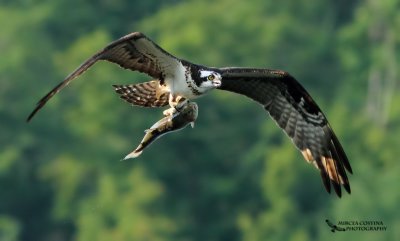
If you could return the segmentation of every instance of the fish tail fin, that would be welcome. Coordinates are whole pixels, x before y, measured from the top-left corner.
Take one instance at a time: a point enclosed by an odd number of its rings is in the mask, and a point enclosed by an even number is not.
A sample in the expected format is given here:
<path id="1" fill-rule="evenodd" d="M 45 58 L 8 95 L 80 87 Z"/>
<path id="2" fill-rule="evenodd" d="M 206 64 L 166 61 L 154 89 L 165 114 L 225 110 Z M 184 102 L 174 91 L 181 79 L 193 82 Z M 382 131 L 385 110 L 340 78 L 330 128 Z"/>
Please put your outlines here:
<path id="1" fill-rule="evenodd" d="M 127 155 L 123 160 L 126 160 L 131 158 L 135 158 L 139 156 L 142 152 L 142 150 L 138 151 L 136 150 L 132 152 Z"/>

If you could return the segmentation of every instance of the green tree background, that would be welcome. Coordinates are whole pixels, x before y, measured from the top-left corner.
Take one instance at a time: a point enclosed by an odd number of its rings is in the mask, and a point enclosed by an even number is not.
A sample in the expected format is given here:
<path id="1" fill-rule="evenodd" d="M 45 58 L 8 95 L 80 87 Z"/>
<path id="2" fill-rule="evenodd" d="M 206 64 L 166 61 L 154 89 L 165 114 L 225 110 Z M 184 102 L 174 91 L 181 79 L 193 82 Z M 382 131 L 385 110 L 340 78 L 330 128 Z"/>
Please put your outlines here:
<path id="1" fill-rule="evenodd" d="M 256 0 L 251 2 L 220 0 L 109 1 L 75 0 L 1 0 L 0 7 L 0 241 L 128 240 L 229 241 L 286 240 L 400 240 L 400 190 L 397 185 L 400 181 L 400 110 L 399 104 L 400 0 L 337 1 L 327 0 L 274 1 Z M 261 108 L 249 100 L 218 91 L 198 100 L 200 111 L 196 126 L 164 137 L 148 148 L 140 158 L 123 162 L 118 161 L 139 143 L 145 129 L 161 117 L 161 111 L 132 107 L 122 102 L 112 90 L 111 84 L 135 83 L 147 80 L 146 75 L 125 71 L 108 63 L 99 63 L 57 96 L 28 125 L 25 120 L 39 98 L 46 93 L 84 60 L 113 40 L 133 31 L 141 31 L 172 53 L 185 59 L 211 66 L 247 66 L 285 69 L 295 76 L 312 94 L 326 114 L 349 156 L 354 172 L 350 178 L 353 194 L 338 198 L 325 192 L 317 171 L 305 162 L 289 140 Z M 335 222 L 341 220 L 382 220 L 388 227 L 387 232 L 352 232 L 332 233 L 325 223 L 325 218 Z"/>

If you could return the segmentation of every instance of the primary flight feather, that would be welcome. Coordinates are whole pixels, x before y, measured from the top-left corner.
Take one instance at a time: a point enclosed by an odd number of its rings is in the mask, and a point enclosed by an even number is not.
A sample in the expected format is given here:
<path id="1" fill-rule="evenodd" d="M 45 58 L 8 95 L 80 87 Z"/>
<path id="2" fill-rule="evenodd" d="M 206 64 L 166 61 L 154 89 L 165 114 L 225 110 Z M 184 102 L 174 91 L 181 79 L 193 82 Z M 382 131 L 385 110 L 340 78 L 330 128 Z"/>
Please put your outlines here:
<path id="1" fill-rule="evenodd" d="M 312 163 L 320 172 L 326 190 L 330 192 L 332 185 L 337 195 L 341 197 L 341 185 L 350 194 L 350 185 L 346 172 L 353 173 L 347 157 L 342 147 L 323 113 L 315 102 L 299 82 L 285 71 L 266 69 L 244 68 L 217 68 L 198 65 L 171 55 L 156 44 L 143 34 L 135 31 L 113 42 L 87 60 L 39 101 L 27 120 L 30 121 L 37 112 L 57 93 L 99 60 L 105 60 L 117 64 L 123 68 L 148 74 L 154 79 L 148 82 L 130 85 L 114 85 L 115 91 L 126 101 L 134 105 L 149 107 L 160 107 L 169 105 L 173 108 L 187 100 L 194 99 L 214 89 L 218 89 L 237 93 L 248 97 L 259 103 L 263 107 L 290 138 L 303 155 L 307 162 Z"/>

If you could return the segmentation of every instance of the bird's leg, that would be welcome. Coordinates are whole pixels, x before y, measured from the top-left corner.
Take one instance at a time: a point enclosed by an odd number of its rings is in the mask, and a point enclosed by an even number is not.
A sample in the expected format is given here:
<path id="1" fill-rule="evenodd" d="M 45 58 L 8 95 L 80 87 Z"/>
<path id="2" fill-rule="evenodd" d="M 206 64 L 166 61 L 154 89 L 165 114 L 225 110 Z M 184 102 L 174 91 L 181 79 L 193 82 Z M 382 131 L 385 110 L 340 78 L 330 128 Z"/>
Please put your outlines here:
<path id="1" fill-rule="evenodd" d="M 177 103 L 174 108 L 179 112 L 183 109 L 183 107 L 187 105 L 189 102 L 189 100 L 184 98 L 180 96 L 178 96 L 177 101 Z"/>
<path id="2" fill-rule="evenodd" d="M 168 116 L 173 116 L 173 115 L 176 111 L 177 110 L 173 107 L 170 108 L 163 111 L 163 115 L 167 117 Z"/>
<path id="3" fill-rule="evenodd" d="M 174 101 L 176 97 L 174 95 L 170 94 L 169 97 L 169 104 L 171 108 L 168 109 L 163 111 L 163 115 L 166 116 L 172 116 L 175 112 L 176 111 L 175 107 L 177 103 Z"/>
<path id="4" fill-rule="evenodd" d="M 169 100 L 169 104 L 171 107 L 163 112 L 163 115 L 166 116 L 171 116 L 176 112 L 180 112 L 180 111 L 188 102 L 188 100 L 183 97 L 177 95 L 175 96 L 171 94 L 170 93 Z"/>

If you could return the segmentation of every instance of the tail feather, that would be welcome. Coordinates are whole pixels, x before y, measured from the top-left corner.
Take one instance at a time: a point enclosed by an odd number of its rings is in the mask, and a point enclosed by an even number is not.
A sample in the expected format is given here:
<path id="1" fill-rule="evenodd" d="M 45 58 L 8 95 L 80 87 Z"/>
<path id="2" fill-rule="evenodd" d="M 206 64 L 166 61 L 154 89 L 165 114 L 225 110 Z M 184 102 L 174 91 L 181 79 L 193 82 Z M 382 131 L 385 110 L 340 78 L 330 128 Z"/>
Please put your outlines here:
<path id="1" fill-rule="evenodd" d="M 162 107 L 168 105 L 169 101 L 169 93 L 167 89 L 163 85 L 162 87 L 156 79 L 151 81 L 137 84 L 129 85 L 113 85 L 117 94 L 121 96 L 119 97 L 127 102 L 137 106 L 150 107 Z"/>

